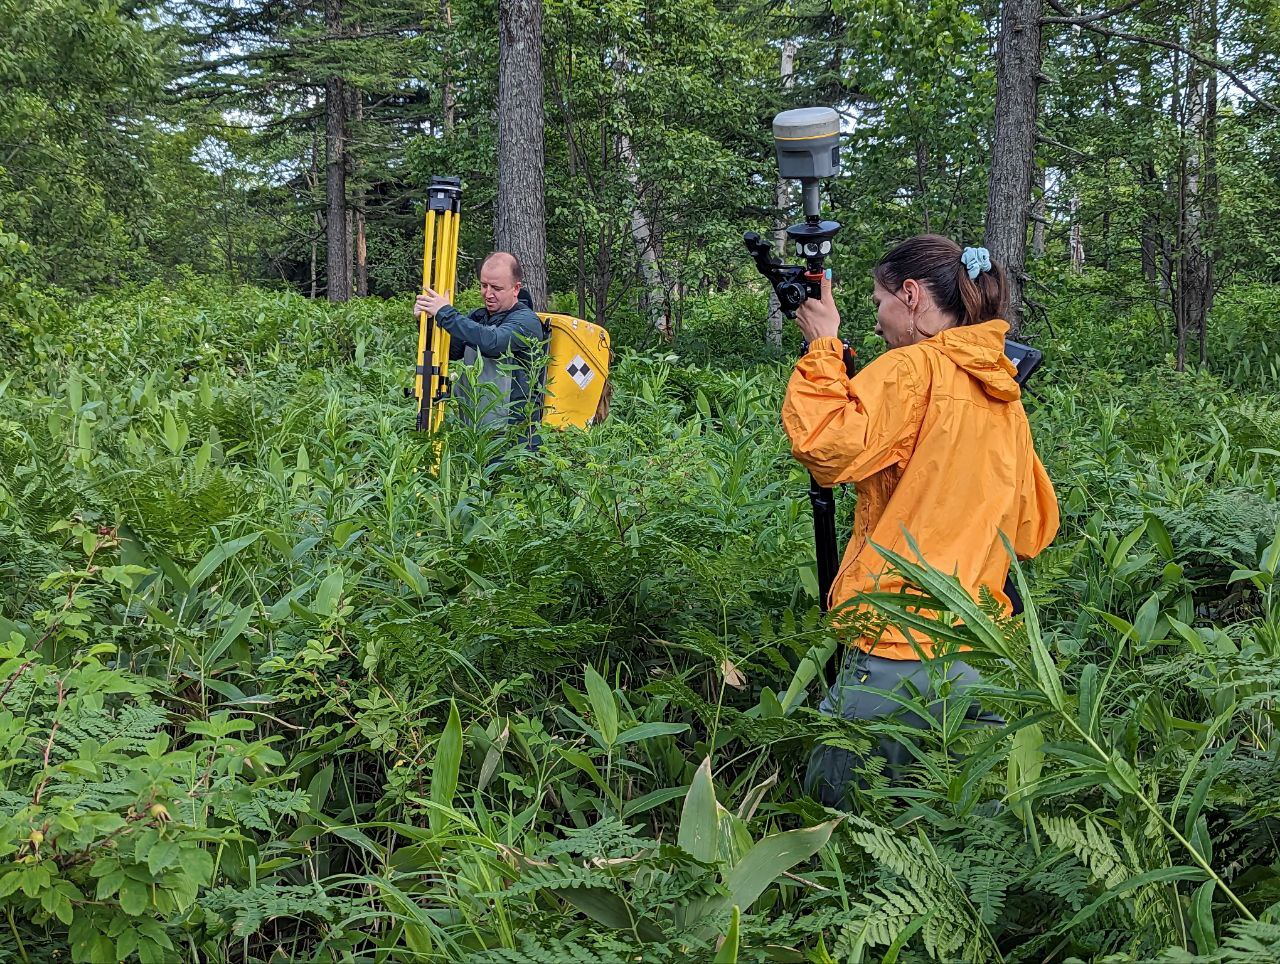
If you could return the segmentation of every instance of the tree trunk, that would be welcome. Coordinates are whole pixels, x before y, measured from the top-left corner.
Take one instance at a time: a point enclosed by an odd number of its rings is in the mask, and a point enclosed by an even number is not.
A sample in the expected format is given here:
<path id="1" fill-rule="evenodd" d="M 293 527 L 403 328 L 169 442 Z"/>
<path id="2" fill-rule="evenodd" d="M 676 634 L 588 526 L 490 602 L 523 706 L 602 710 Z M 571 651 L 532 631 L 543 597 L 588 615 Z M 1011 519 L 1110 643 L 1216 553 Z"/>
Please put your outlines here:
<path id="1" fill-rule="evenodd" d="M 1180 372 L 1185 369 L 1187 340 L 1193 336 L 1197 338 L 1200 358 L 1205 357 L 1209 306 L 1212 300 L 1211 279 L 1212 269 L 1209 254 L 1213 225 L 1209 216 L 1214 208 L 1209 189 L 1210 165 L 1215 161 L 1210 139 L 1216 132 L 1216 72 L 1188 57 L 1186 76 L 1185 134 L 1190 136 L 1183 168 L 1181 234 L 1178 297 L 1180 308 L 1178 315 L 1177 366 Z M 1211 44 L 1217 48 L 1213 22 L 1216 18 L 1213 0 L 1202 0 L 1193 11 L 1190 35 L 1192 45 L 1198 48 Z"/>
<path id="2" fill-rule="evenodd" d="M 1070 202 L 1069 254 L 1072 273 L 1077 275 L 1082 273 L 1085 262 L 1085 254 L 1082 235 L 1082 227 L 1078 214 L 1079 202 L 1077 197 L 1073 195 Z"/>
<path id="3" fill-rule="evenodd" d="M 1036 165 L 1035 172 L 1035 182 L 1031 254 L 1033 258 L 1044 258 L 1046 251 L 1045 239 L 1047 216 L 1046 182 L 1045 170 L 1042 165 Z"/>
<path id="4" fill-rule="evenodd" d="M 1216 248 L 1215 235 L 1218 210 L 1216 184 L 1216 159 L 1213 155 L 1214 145 L 1211 139 L 1206 144 L 1205 175 L 1205 209 L 1203 227 L 1204 249 L 1203 303 L 1199 318 L 1198 334 L 1199 342 L 1199 362 L 1202 367 L 1207 365 L 1207 332 L 1216 294 L 1215 283 Z M 1216 100 L 1217 81 L 1215 75 L 1208 85 Z M 1216 135 L 1216 122 L 1211 121 L 1208 126 L 1211 138 Z"/>
<path id="5" fill-rule="evenodd" d="M 916 191 L 922 210 L 922 222 L 923 232 L 927 234 L 932 233 L 931 217 L 928 199 L 928 191 L 926 177 L 928 162 L 928 145 L 926 139 L 922 136 L 917 135 L 915 139 L 915 169 Z"/>
<path id="6" fill-rule="evenodd" d="M 351 296 L 351 280 L 348 255 L 346 183 L 346 116 L 347 106 L 343 78 L 333 75 L 326 80 L 326 216 L 327 239 L 326 263 L 327 295 L 330 302 L 346 302 Z M 342 0 L 325 0 L 326 25 L 331 36 L 340 36 L 342 32 Z"/>
<path id="7" fill-rule="evenodd" d="M 1111 266 L 1111 207 L 1107 206 L 1103 209 L 1100 237 L 1095 239 L 1095 256 L 1103 270 L 1109 271 Z M 1100 76 L 1105 74 L 1109 60 L 1107 52 L 1109 37 L 1095 35 L 1091 38 L 1094 45 L 1094 61 Z M 1111 93 L 1111 85 L 1103 83 L 1101 91 L 1101 109 L 1104 116 L 1111 117 L 1113 113 L 1113 103 Z M 1111 183 L 1111 164 L 1108 158 L 1102 160 L 1103 183 Z M 1081 269 L 1084 262 L 1083 244 L 1081 242 Z"/>
<path id="8" fill-rule="evenodd" d="M 234 262 L 234 242 L 229 210 L 232 196 L 231 190 L 228 184 L 227 168 L 224 164 L 220 176 L 222 195 L 221 209 L 224 234 L 226 238 L 225 247 L 226 272 L 228 280 L 234 283 L 235 279 Z"/>
<path id="9" fill-rule="evenodd" d="M 1142 215 L 1140 244 L 1142 273 L 1153 290 L 1157 290 L 1160 279 L 1161 223 L 1161 211 L 1159 179 L 1154 157 L 1149 155 L 1142 159 L 1140 173 Z M 1152 78 L 1152 61 L 1155 52 L 1146 52 L 1138 63 L 1138 103 L 1146 115 L 1154 117 L 1159 111 Z M 1156 300 L 1157 317 L 1159 312 L 1159 300 L 1157 295 Z"/>
<path id="10" fill-rule="evenodd" d="M 548 294 L 544 183 L 545 170 L 542 53 L 542 0 L 499 0 L 498 164 L 498 191 L 495 231 L 497 247 L 517 255 L 524 268 L 524 286 L 537 310 L 545 310 Z"/>
<path id="11" fill-rule="evenodd" d="M 564 132 L 567 149 L 567 160 L 570 183 L 577 186 L 580 173 L 592 195 L 597 194 L 595 184 L 588 169 L 580 165 L 580 147 L 575 131 L 574 118 L 570 101 L 564 97 L 559 87 L 554 63 L 548 76 L 552 90 L 564 119 Z M 586 234 L 583 219 L 580 215 L 575 221 L 576 247 L 575 270 L 575 286 L 578 317 L 587 318 L 588 284 Z M 571 44 L 567 58 L 572 65 L 574 53 Z M 584 157 L 581 165 L 585 165 Z"/>
<path id="12" fill-rule="evenodd" d="M 452 80 L 451 65 L 453 61 L 452 51 L 445 50 L 443 59 L 442 96 L 442 107 L 443 129 L 446 134 L 452 131 L 455 125 L 456 101 L 456 90 Z M 451 33 L 453 25 L 452 13 L 449 0 L 440 0 L 440 18 L 447 33 Z"/>
<path id="13" fill-rule="evenodd" d="M 576 294 L 579 317 L 586 317 L 587 287 L 586 256 L 585 231 L 580 218 L 577 227 L 576 250 Z"/>
<path id="14" fill-rule="evenodd" d="M 787 213 L 791 205 L 791 194 L 789 182 L 779 177 L 776 187 L 776 202 L 778 213 L 773 236 L 773 246 L 775 254 L 785 258 L 786 254 L 787 236 L 786 231 Z M 769 306 L 767 320 L 767 341 L 776 346 L 781 346 L 785 321 L 776 293 L 770 287 Z"/>
<path id="15" fill-rule="evenodd" d="M 1215 267 L 1218 255 L 1217 230 L 1220 205 L 1217 154 L 1218 75 L 1216 70 L 1208 69 L 1206 80 L 1204 137 L 1204 218 L 1202 228 L 1203 249 L 1205 256 L 1204 296 L 1203 309 L 1199 331 L 1199 358 L 1201 366 L 1207 365 L 1207 335 L 1209 320 L 1215 297 Z M 1209 41 L 1213 58 L 1217 58 L 1220 28 L 1218 0 L 1207 0 Z"/>
<path id="16" fill-rule="evenodd" d="M 585 227 L 580 216 L 576 221 L 576 257 L 575 261 L 576 275 L 575 282 L 578 317 L 586 318 L 587 285 Z M 576 182 L 578 176 L 577 147 L 573 136 L 571 120 L 567 120 L 569 149 L 567 155 L 569 175 L 571 182 Z"/>
<path id="17" fill-rule="evenodd" d="M 775 194 L 777 211 L 773 235 L 774 253 L 785 258 L 787 236 L 785 231 L 791 202 L 790 182 L 780 177 L 777 181 Z M 781 346 L 785 317 L 782 313 L 776 294 L 770 288 L 769 305 L 767 320 L 767 340 L 776 346 Z M 788 91 L 794 87 L 795 61 L 798 46 L 795 41 L 788 39 L 783 42 L 780 61 L 780 73 L 783 90 Z"/>
<path id="18" fill-rule="evenodd" d="M 354 210 L 355 252 L 355 294 L 360 297 L 367 297 L 369 293 L 369 286 L 367 264 L 367 245 L 365 213 L 363 207 L 363 190 L 360 190 L 360 197 Z"/>
<path id="19" fill-rule="evenodd" d="M 362 297 L 368 296 L 367 243 L 365 209 L 366 189 L 360 173 L 359 157 L 356 151 L 348 151 L 353 184 L 352 225 L 352 237 L 355 295 Z M 363 115 L 363 94 L 358 88 L 350 88 L 351 116 L 353 124 L 352 139 L 357 143 L 362 131 Z"/>
<path id="20" fill-rule="evenodd" d="M 349 300 L 354 292 L 354 215 L 353 209 L 349 203 L 346 212 L 345 239 L 347 244 L 345 266 L 347 282 L 347 299 Z"/>
<path id="21" fill-rule="evenodd" d="M 628 135 L 624 131 L 619 137 L 619 155 L 634 198 L 631 214 L 630 231 L 635 249 L 641 283 L 639 312 L 648 318 L 654 328 L 667 335 L 672 334 L 666 294 L 658 265 L 659 237 L 643 208 L 646 188 L 638 173 L 638 164 Z"/>
<path id="22" fill-rule="evenodd" d="M 1176 330 L 1176 371 L 1185 371 L 1187 334 L 1191 324 L 1189 315 L 1199 292 L 1194 291 L 1199 270 L 1197 251 L 1192 251 L 1193 235 L 1197 228 L 1192 210 L 1196 204 L 1197 176 L 1192 158 L 1184 157 L 1180 166 L 1181 172 L 1178 211 L 1178 244 L 1175 324 Z M 1196 96 L 1192 90 L 1188 89 L 1188 108 L 1193 110 Z"/>
<path id="23" fill-rule="evenodd" d="M 1158 237 L 1160 260 L 1159 286 L 1161 294 L 1169 299 L 1170 306 L 1177 312 L 1177 299 L 1175 295 L 1175 237 L 1181 217 L 1180 201 L 1181 161 L 1172 162 L 1164 180 L 1164 205 L 1168 215 Z"/>
<path id="24" fill-rule="evenodd" d="M 1152 287 L 1156 286 L 1158 278 L 1158 258 L 1160 250 L 1159 223 L 1157 213 L 1152 207 L 1152 200 L 1157 194 L 1157 179 L 1154 161 L 1148 158 L 1143 162 L 1142 173 L 1144 204 L 1144 210 L 1141 229 L 1141 263 L 1143 275 Z"/>
<path id="25" fill-rule="evenodd" d="M 624 129 L 618 133 L 618 155 L 632 195 L 630 230 L 636 256 L 637 272 L 640 278 L 639 311 L 657 331 L 669 336 L 672 332 L 669 304 L 670 297 L 664 286 L 659 265 L 661 240 L 659 226 L 652 221 L 645 209 L 646 199 L 651 195 L 650 186 L 640 176 L 638 162 L 629 133 Z M 614 97 L 625 104 L 625 84 L 628 61 L 622 49 L 615 49 L 612 56 Z"/>
<path id="26" fill-rule="evenodd" d="M 1020 322 L 1032 180 L 1035 163 L 1037 103 L 1042 53 L 1041 49 L 1040 0 L 1003 0 L 998 48 L 995 129 L 990 173 L 985 242 L 993 258 L 1004 267 L 1008 280 L 1010 296 L 1009 322 L 1013 336 L 1017 334 Z"/>
<path id="27" fill-rule="evenodd" d="M 1111 268 L 1111 211 L 1109 207 L 1104 210 L 1102 219 L 1101 242 L 1099 246 L 1101 250 L 1101 268 L 1108 272 Z"/>
<path id="28" fill-rule="evenodd" d="M 1171 213 L 1161 238 L 1161 290 L 1168 298 L 1174 321 L 1174 341 L 1179 338 L 1182 325 L 1182 301 L 1178 291 L 1177 271 L 1180 257 L 1176 248 L 1180 242 L 1183 219 L 1182 198 L 1184 160 L 1181 134 L 1184 129 L 1181 54 L 1175 50 L 1172 55 L 1171 88 L 1169 103 L 1169 114 L 1173 129 L 1179 132 L 1178 156 L 1170 165 L 1165 178 L 1165 208 Z M 1181 35 L 1175 31 L 1174 40 L 1181 40 Z"/>
<path id="29" fill-rule="evenodd" d="M 608 310 L 608 298 L 613 276 L 612 265 L 612 244 L 605 227 L 601 226 L 598 231 L 596 265 L 593 288 L 594 304 L 594 320 L 596 324 L 604 325 Z"/>
<path id="30" fill-rule="evenodd" d="M 319 185 L 319 160 L 318 125 L 313 124 L 311 154 L 309 170 L 307 181 L 313 210 L 314 232 L 310 243 L 309 286 L 309 297 L 315 299 L 317 292 L 318 258 L 318 239 L 323 230 L 323 222 L 320 209 L 316 198 L 316 192 Z"/>
<path id="31" fill-rule="evenodd" d="M 606 225 L 601 223 L 597 232 L 596 253 L 593 280 L 594 320 L 596 324 L 604 324 L 608 311 L 609 294 L 613 278 L 612 256 L 613 252 L 612 237 Z M 612 145 L 606 118 L 602 117 L 599 125 L 600 143 L 600 181 L 606 182 L 611 176 Z M 601 66 L 604 67 L 604 57 L 602 49 Z"/>

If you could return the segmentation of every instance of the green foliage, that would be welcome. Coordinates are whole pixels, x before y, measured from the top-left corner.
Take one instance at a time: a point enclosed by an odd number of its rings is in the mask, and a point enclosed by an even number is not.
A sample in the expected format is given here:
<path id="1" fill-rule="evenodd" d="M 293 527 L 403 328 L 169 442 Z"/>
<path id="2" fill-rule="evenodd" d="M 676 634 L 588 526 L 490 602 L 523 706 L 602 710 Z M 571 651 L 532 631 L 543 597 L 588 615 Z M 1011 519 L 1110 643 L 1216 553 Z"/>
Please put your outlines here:
<path id="1" fill-rule="evenodd" d="M 819 681 L 805 657 L 833 643 L 814 606 L 805 482 L 776 426 L 786 365 L 744 333 L 764 298 L 739 291 L 703 299 L 669 347 L 619 332 L 613 417 L 590 431 L 551 434 L 540 451 L 491 463 L 503 440 L 452 427 L 433 473 L 433 446 L 406 430 L 410 330 L 397 303 L 322 307 L 299 297 L 186 280 L 50 311 L 22 335 L 15 372 L 0 396 L 0 704 L 5 754 L 0 905 L 12 911 L 7 947 L 87 959 L 310 959 L 649 960 L 803 958 L 863 961 L 1105 959 L 1264 959 L 1278 884 L 1272 706 L 1280 644 L 1274 465 L 1280 410 L 1267 369 L 1240 365 L 1183 377 L 1167 371 L 1156 343 L 1117 361 L 1104 348 L 1125 326 L 1097 326 L 1073 298 L 1054 310 L 1062 345 L 1029 409 L 1065 514 L 1062 535 L 1029 574 L 1027 620 L 1003 621 L 911 558 L 899 563 L 962 624 L 931 631 L 967 645 L 987 684 L 975 697 L 1011 721 L 1003 731 L 838 724 L 810 710 Z M 870 762 L 854 814 L 823 811 L 800 786 L 809 747 L 819 738 L 859 751 L 882 732 L 913 738 L 919 753 L 906 787 L 892 788 Z M 1245 310 L 1220 335 L 1251 347 Z M 1224 295 L 1226 304 L 1259 304 L 1251 288 Z M 920 619 L 886 599 L 884 618 Z"/>
<path id="2" fill-rule="evenodd" d="M 37 640 L 9 622 L 8 640 L 0 646 L 0 704 L 0 738 L 6 750 L 0 793 L 0 894 L 9 913 L 45 932 L 44 939 L 67 945 L 73 960 L 166 960 L 177 950 L 168 923 L 193 909 L 198 893 L 212 882 L 216 846 L 238 835 L 228 818 L 260 793 L 271 793 L 267 770 L 285 763 L 270 739 L 247 742 L 236 735 L 253 726 L 222 711 L 179 728 L 171 713 L 155 702 L 158 682 L 117 667 L 115 646 L 88 638 L 112 586 L 129 593 L 146 570 L 139 566 L 92 566 L 105 541 L 83 526 L 72 526 L 91 562 L 86 569 L 52 573 L 43 585 L 63 596 L 59 608 L 35 613 L 43 629 Z M 45 654 L 50 650 L 74 653 L 55 663 Z M 175 744 L 173 730 L 186 732 Z"/>
<path id="3" fill-rule="evenodd" d="M 0 34 L 7 39 L 0 57 L 0 86 L 7 92 L 0 106 L 0 216 L 38 252 L 33 264 L 43 280 L 68 287 L 112 277 L 130 265 L 130 257 L 138 248 L 140 204 L 145 197 L 146 144 L 150 133 L 146 110 L 154 103 L 158 88 L 157 34 L 147 31 L 141 6 L 109 0 L 87 3 L 70 0 L 6 0 L 0 4 Z"/>
<path id="4" fill-rule="evenodd" d="M 452 425 L 441 441 L 410 433 L 408 292 L 417 286 L 423 185 L 436 173 L 464 177 L 463 286 L 490 247 L 496 192 L 497 9 L 489 0 L 386 5 L 344 0 L 337 32 L 319 4 L 0 0 L 0 462 L 0 954 L 22 960 L 941 961 L 1259 961 L 1276 959 L 1280 908 L 1275 711 L 1280 655 L 1280 304 L 1276 279 L 1280 125 L 1223 79 L 1212 144 L 1189 127 L 1182 53 L 1048 24 L 1037 150 L 1045 252 L 1031 261 L 1027 326 L 1048 358 L 1027 406 L 1064 514 L 1059 540 L 1021 574 L 1027 617 L 1008 621 L 915 557 L 895 561 L 951 620 L 930 622 L 896 596 L 877 613 L 965 646 L 985 685 L 966 695 L 1009 720 L 1004 728 L 838 722 L 813 711 L 838 634 L 818 615 L 805 480 L 778 428 L 778 405 L 799 334 L 765 343 L 766 292 L 741 253 L 742 230 L 772 228 L 778 203 L 767 118 L 778 108 L 825 102 L 848 108 L 843 170 L 827 197 L 845 227 L 833 261 L 845 328 L 863 360 L 875 356 L 865 270 L 892 239 L 931 229 L 970 243 L 982 235 L 1000 9 L 992 4 L 547 3 L 544 8 L 548 262 L 556 309 L 607 321 L 615 349 L 613 417 L 587 432 L 550 433 L 539 453 L 505 453 L 510 440 Z M 1216 291 L 1205 366 L 1175 373 L 1171 290 L 1182 235 L 1179 165 L 1208 146 Z M 1222 9 L 1217 38 L 1193 37 L 1191 10 L 1147 0 L 1110 11 L 1108 26 L 1215 51 L 1274 103 L 1275 16 L 1252 1 Z M 327 84 L 345 83 L 347 201 L 364 217 L 371 289 L 400 300 L 318 305 L 324 282 Z M 853 813 L 823 810 L 802 791 L 807 756 L 819 739 L 859 754 L 884 735 L 911 740 L 916 758 L 904 786 L 889 786 L 874 759 L 860 765 Z M 635 221 L 647 221 L 657 279 L 642 277 Z M 794 76 L 779 76 L 782 41 L 795 41 Z M 1068 270 L 1071 234 L 1084 240 L 1084 270 Z"/>

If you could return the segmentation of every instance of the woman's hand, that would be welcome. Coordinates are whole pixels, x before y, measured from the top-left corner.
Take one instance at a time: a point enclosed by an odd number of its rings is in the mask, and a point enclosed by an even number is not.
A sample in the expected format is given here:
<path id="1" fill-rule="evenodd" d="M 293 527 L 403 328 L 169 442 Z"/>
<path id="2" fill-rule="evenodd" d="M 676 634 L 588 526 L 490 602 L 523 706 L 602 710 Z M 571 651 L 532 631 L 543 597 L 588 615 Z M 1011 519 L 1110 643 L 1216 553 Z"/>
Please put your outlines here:
<path id="1" fill-rule="evenodd" d="M 811 297 L 801 304 L 797 310 L 795 320 L 807 343 L 823 337 L 839 337 L 840 317 L 832 296 L 832 285 L 829 275 L 824 273 L 821 283 L 821 298 L 816 300 Z"/>

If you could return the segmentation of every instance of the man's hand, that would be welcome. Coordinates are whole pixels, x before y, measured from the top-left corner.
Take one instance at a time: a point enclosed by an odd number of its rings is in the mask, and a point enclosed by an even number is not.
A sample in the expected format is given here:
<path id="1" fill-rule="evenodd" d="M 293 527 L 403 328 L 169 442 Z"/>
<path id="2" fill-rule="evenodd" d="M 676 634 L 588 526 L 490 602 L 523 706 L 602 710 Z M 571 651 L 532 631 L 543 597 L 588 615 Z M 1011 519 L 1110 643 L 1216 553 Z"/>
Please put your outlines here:
<path id="1" fill-rule="evenodd" d="M 795 320 L 807 343 L 822 337 L 839 337 L 840 315 L 833 301 L 831 278 L 824 273 L 821 283 L 821 298 L 816 300 L 811 297 L 801 304 L 797 310 Z"/>
<path id="2" fill-rule="evenodd" d="M 444 307 L 449 306 L 449 302 L 444 296 L 427 287 L 423 293 L 418 295 L 415 301 L 414 312 L 415 317 L 425 312 L 434 318 Z"/>

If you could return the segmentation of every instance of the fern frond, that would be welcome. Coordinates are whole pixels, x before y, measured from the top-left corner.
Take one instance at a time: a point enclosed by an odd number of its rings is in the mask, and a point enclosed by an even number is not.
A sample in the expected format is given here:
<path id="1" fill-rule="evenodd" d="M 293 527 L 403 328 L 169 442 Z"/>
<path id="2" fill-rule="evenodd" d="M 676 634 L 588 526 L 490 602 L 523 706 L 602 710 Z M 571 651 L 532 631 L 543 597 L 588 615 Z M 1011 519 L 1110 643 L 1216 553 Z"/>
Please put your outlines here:
<path id="1" fill-rule="evenodd" d="M 547 933 L 524 933 L 519 936 L 519 948 L 496 948 L 468 957 L 477 964 L 664 964 L 694 960 L 711 960 L 715 949 L 704 943 L 685 940 L 666 942 L 648 942 L 641 945 L 628 943 L 609 933 L 589 933 L 566 939 Z"/>
<path id="2" fill-rule="evenodd" d="M 585 828 L 564 828 L 565 836 L 548 844 L 541 849 L 541 855 L 544 859 L 561 855 L 575 854 L 593 858 L 615 858 L 630 857 L 642 851 L 655 849 L 659 846 L 658 842 L 638 835 L 639 826 L 629 826 L 617 818 L 606 818 Z"/>
<path id="3" fill-rule="evenodd" d="M 358 907 L 357 903 L 328 892 L 318 884 L 306 885 L 290 885 L 274 882 L 249 888 L 223 887 L 211 889 L 201 896 L 198 902 L 206 912 L 223 920 L 235 937 L 240 938 L 256 933 L 265 923 L 277 918 L 299 919 L 312 916 L 330 924 Z"/>
<path id="4" fill-rule="evenodd" d="M 1042 818 L 1042 825 L 1048 837 L 1060 849 L 1073 852 L 1090 873 L 1093 879 L 1108 888 L 1115 887 L 1136 873 L 1118 851 L 1109 836 L 1098 821 L 1091 816 L 1086 816 L 1080 825 L 1066 816 L 1047 815 Z"/>
<path id="5" fill-rule="evenodd" d="M 311 806 L 306 793 L 299 789 L 286 790 L 268 787 L 261 787 L 240 795 L 231 802 L 231 811 L 237 821 L 247 827 L 267 833 L 273 833 L 276 829 L 276 818 L 288 817 L 307 812 Z"/>
<path id="6" fill-rule="evenodd" d="M 513 896 L 532 894 L 547 890 L 586 888 L 600 888 L 615 891 L 617 887 L 615 880 L 605 871 L 597 867 L 581 866 L 565 862 L 554 864 L 529 864 L 522 869 L 520 879 L 505 888 L 504 893 Z"/>
<path id="7" fill-rule="evenodd" d="M 879 901 L 861 905 L 857 923 L 849 936 L 852 941 L 877 939 L 897 927 L 899 933 L 921 914 L 929 915 L 920 933 L 927 952 L 938 959 L 946 959 L 962 947 L 974 959 L 984 956 L 990 942 L 982 917 L 931 847 L 914 838 L 904 838 L 861 817 L 851 817 L 847 819 L 848 836 L 876 860 L 877 864 L 899 876 L 905 885 L 881 887 Z"/>

